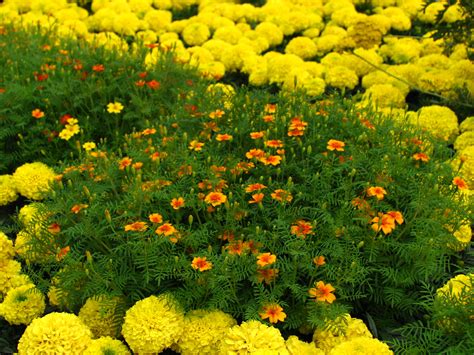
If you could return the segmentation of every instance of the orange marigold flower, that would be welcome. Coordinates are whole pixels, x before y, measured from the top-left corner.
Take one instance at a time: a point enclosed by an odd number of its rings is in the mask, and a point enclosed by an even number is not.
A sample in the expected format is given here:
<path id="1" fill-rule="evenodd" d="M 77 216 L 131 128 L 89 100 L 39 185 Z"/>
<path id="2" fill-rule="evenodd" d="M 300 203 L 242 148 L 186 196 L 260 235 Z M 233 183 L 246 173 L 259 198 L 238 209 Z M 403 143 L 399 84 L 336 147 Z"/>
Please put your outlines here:
<path id="1" fill-rule="evenodd" d="M 275 113 L 277 108 L 277 105 L 275 104 L 266 104 L 264 108 L 265 112 L 268 113 Z"/>
<path id="2" fill-rule="evenodd" d="M 151 160 L 154 161 L 155 161 L 164 155 L 163 153 L 158 152 L 154 152 L 154 153 L 150 155 Z"/>
<path id="3" fill-rule="evenodd" d="M 290 129 L 287 134 L 288 134 L 289 137 L 293 137 L 302 136 L 304 135 L 304 131 L 299 129 Z"/>
<path id="4" fill-rule="evenodd" d="M 260 132 L 252 132 L 250 133 L 250 137 L 253 139 L 258 139 L 263 137 L 264 136 L 264 132 L 262 131 L 258 131 Z"/>
<path id="5" fill-rule="evenodd" d="M 291 234 L 293 234 L 299 237 L 305 238 L 307 236 L 305 235 L 313 234 L 312 227 L 311 223 L 307 222 L 303 220 L 296 221 L 296 225 L 292 225 L 291 228 Z"/>
<path id="6" fill-rule="evenodd" d="M 143 164 L 142 162 L 137 162 L 133 164 L 132 167 L 133 168 L 136 170 L 140 170 L 142 168 Z"/>
<path id="7" fill-rule="evenodd" d="M 270 323 L 276 323 L 279 321 L 283 322 L 287 316 L 283 311 L 283 308 L 277 304 L 270 304 L 263 307 L 263 311 L 259 314 L 262 320 L 268 319 Z"/>
<path id="8" fill-rule="evenodd" d="M 83 209 L 87 208 L 89 206 L 86 204 L 78 204 L 74 205 L 71 209 L 71 212 L 75 213 L 76 214 L 77 214 Z"/>
<path id="9" fill-rule="evenodd" d="M 50 232 L 52 234 L 58 234 L 61 230 L 60 225 L 57 223 L 53 223 L 48 226 L 48 232 Z"/>
<path id="10" fill-rule="evenodd" d="M 413 155 L 413 159 L 418 161 L 427 162 L 428 162 L 430 158 L 429 157 L 427 154 L 423 153 L 416 153 Z"/>
<path id="11" fill-rule="evenodd" d="M 261 267 L 262 267 L 273 264 L 275 263 L 277 258 L 276 255 L 269 253 L 261 253 L 263 254 L 259 254 L 257 258 L 257 265 Z"/>
<path id="12" fill-rule="evenodd" d="M 265 165 L 271 165 L 276 166 L 280 164 L 282 159 L 281 156 L 275 155 L 270 155 L 267 157 L 263 157 L 258 160 L 263 163 Z"/>
<path id="13" fill-rule="evenodd" d="M 265 115 L 263 118 L 263 121 L 267 123 L 269 123 L 274 122 L 275 118 L 272 114 L 267 114 L 269 115 Z"/>
<path id="14" fill-rule="evenodd" d="M 379 213 L 378 217 L 374 217 L 371 221 L 372 225 L 372 229 L 377 232 L 381 230 L 382 230 L 384 234 L 388 234 L 392 232 L 392 231 L 395 227 L 395 219 L 391 216 L 392 215 Z"/>
<path id="15" fill-rule="evenodd" d="M 293 198 L 292 194 L 288 191 L 282 189 L 278 189 L 271 193 L 271 197 L 275 200 L 279 201 L 280 202 L 291 202 Z"/>
<path id="16" fill-rule="evenodd" d="M 335 151 L 344 151 L 344 149 L 345 143 L 341 141 L 332 139 L 330 139 L 327 144 L 327 149 L 331 151 L 337 150 Z"/>
<path id="17" fill-rule="evenodd" d="M 335 291 L 335 288 L 330 284 L 326 284 L 325 285 L 323 281 L 318 281 L 315 285 L 316 287 L 309 290 L 310 297 L 315 298 L 316 298 L 316 301 L 326 302 L 330 304 L 336 299 L 335 295 L 331 292 Z"/>
<path id="18" fill-rule="evenodd" d="M 245 192 L 249 193 L 263 189 L 267 188 L 266 187 L 266 186 L 260 183 L 253 183 L 255 184 L 251 184 L 246 187 Z"/>
<path id="19" fill-rule="evenodd" d="M 298 117 L 295 117 L 291 119 L 289 127 L 289 130 L 299 130 L 304 131 L 308 125 L 308 123 L 302 120 Z"/>
<path id="20" fill-rule="evenodd" d="M 351 202 L 351 204 L 355 207 L 360 210 L 368 210 L 370 209 L 370 205 L 366 200 L 362 198 L 356 197 Z"/>
<path id="21" fill-rule="evenodd" d="M 368 119 L 360 119 L 361 124 L 367 128 L 369 129 L 373 129 L 374 131 L 375 127 Z"/>
<path id="22" fill-rule="evenodd" d="M 268 269 L 258 269 L 257 272 L 257 280 L 260 282 L 265 281 L 266 284 L 269 284 L 275 280 L 278 275 L 279 271 L 278 269 L 274 269 L 270 268 Z"/>
<path id="23" fill-rule="evenodd" d="M 177 230 L 172 224 L 168 223 L 165 223 L 159 227 L 155 230 L 155 233 L 159 235 L 170 236 L 176 233 L 177 231 Z"/>
<path id="24" fill-rule="evenodd" d="M 148 226 L 147 226 L 146 222 L 143 222 L 139 221 L 127 225 L 124 227 L 125 231 L 137 231 L 142 232 L 146 230 Z"/>
<path id="25" fill-rule="evenodd" d="M 146 136 L 146 135 L 150 135 L 156 133 L 156 129 L 154 128 L 148 128 L 144 130 L 143 129 L 142 134 Z"/>
<path id="26" fill-rule="evenodd" d="M 398 211 L 391 211 L 387 212 L 387 215 L 391 216 L 396 222 L 399 225 L 403 223 L 404 221 L 403 215 Z"/>
<path id="27" fill-rule="evenodd" d="M 211 119 L 220 118 L 225 114 L 225 112 L 221 110 L 218 109 L 214 111 L 209 114 L 209 116 Z"/>
<path id="28" fill-rule="evenodd" d="M 263 201 L 264 195 L 263 193 L 256 193 L 258 194 L 253 194 L 252 196 L 252 200 L 249 200 L 249 203 L 252 204 L 257 203 L 261 203 L 262 199 Z"/>
<path id="29" fill-rule="evenodd" d="M 387 191 L 383 188 L 379 186 L 374 186 L 376 187 L 369 187 L 367 190 L 367 194 L 369 197 L 376 196 L 378 200 L 382 200 L 387 193 Z"/>
<path id="30" fill-rule="evenodd" d="M 131 165 L 132 161 L 132 159 L 128 157 L 125 157 L 119 161 L 119 168 L 120 170 L 124 170 L 127 167 Z"/>
<path id="31" fill-rule="evenodd" d="M 159 89 L 161 85 L 158 81 L 154 80 L 152 80 L 146 83 L 146 84 L 150 89 L 155 90 Z"/>
<path id="32" fill-rule="evenodd" d="M 183 197 L 178 197 L 180 198 L 173 198 L 171 201 L 170 205 L 171 205 L 173 209 L 177 210 L 184 206 L 185 205 L 185 201 Z"/>
<path id="33" fill-rule="evenodd" d="M 260 158 L 264 157 L 265 153 L 263 150 L 259 149 L 251 149 L 246 153 L 246 157 L 249 159 L 256 158 Z"/>
<path id="34" fill-rule="evenodd" d="M 217 133 L 216 140 L 220 142 L 221 141 L 229 141 L 233 139 L 233 136 L 228 134 L 218 134 Z"/>
<path id="35" fill-rule="evenodd" d="M 238 241 L 233 241 L 226 246 L 226 248 L 229 254 L 234 255 L 242 255 L 248 248 L 246 244 L 241 240 L 236 240 Z"/>
<path id="36" fill-rule="evenodd" d="M 102 72 L 106 69 L 105 68 L 103 64 L 97 64 L 93 66 L 92 65 L 92 70 L 96 72 Z"/>
<path id="37" fill-rule="evenodd" d="M 283 142 L 280 140 L 269 140 L 265 142 L 265 145 L 268 147 L 275 148 L 279 148 L 283 147 Z"/>
<path id="38" fill-rule="evenodd" d="M 188 148 L 188 149 L 196 151 L 201 151 L 203 146 L 206 144 L 204 143 L 202 143 L 197 140 L 192 140 L 189 145 Z"/>
<path id="39" fill-rule="evenodd" d="M 213 265 L 212 262 L 207 261 L 207 258 L 205 257 L 195 257 L 192 262 L 191 266 L 196 270 L 198 270 L 201 272 L 212 269 Z"/>
<path id="40" fill-rule="evenodd" d="M 36 109 L 32 111 L 32 117 L 36 118 L 37 119 L 41 118 L 45 116 L 44 112 L 39 109 Z"/>
<path id="41" fill-rule="evenodd" d="M 63 259 L 69 252 L 70 250 L 70 246 L 66 246 L 66 247 L 60 249 L 56 256 L 56 260 L 59 261 Z"/>
<path id="42" fill-rule="evenodd" d="M 205 196 L 205 202 L 212 205 L 214 207 L 218 206 L 226 202 L 227 200 L 227 196 L 220 192 L 211 192 Z"/>
<path id="43" fill-rule="evenodd" d="M 146 85 L 146 82 L 143 80 L 139 80 L 135 82 L 135 85 L 138 87 L 142 87 Z"/>
<path id="44" fill-rule="evenodd" d="M 313 263 L 317 266 L 322 266 L 326 264 L 325 259 L 325 257 L 323 256 L 318 256 L 313 259 Z"/>
<path id="45" fill-rule="evenodd" d="M 158 213 L 154 213 L 150 215 L 149 216 L 149 220 L 153 223 L 162 223 L 163 219 L 162 215 Z"/>
<path id="46" fill-rule="evenodd" d="M 455 176 L 452 182 L 455 185 L 460 189 L 468 189 L 468 186 L 465 180 L 458 176 L 456 178 Z"/>

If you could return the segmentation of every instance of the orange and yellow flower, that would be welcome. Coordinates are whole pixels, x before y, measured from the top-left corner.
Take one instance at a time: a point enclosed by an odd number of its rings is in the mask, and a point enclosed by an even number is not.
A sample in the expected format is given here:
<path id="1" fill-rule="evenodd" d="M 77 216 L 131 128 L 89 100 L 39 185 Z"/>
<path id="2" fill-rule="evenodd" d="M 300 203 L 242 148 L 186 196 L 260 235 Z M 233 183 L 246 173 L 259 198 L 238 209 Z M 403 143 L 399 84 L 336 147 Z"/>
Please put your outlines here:
<path id="1" fill-rule="evenodd" d="M 262 193 L 257 193 L 252 195 L 252 200 L 249 200 L 249 204 L 261 203 L 265 195 Z"/>
<path id="2" fill-rule="evenodd" d="M 265 156 L 260 158 L 259 161 L 263 163 L 265 165 L 271 165 L 276 166 L 280 164 L 282 159 L 281 156 L 275 155 L 270 155 L 266 157 Z"/>
<path id="3" fill-rule="evenodd" d="M 317 266 L 322 266 L 326 264 L 325 259 L 325 257 L 323 256 L 318 256 L 313 259 L 313 263 Z"/>
<path id="4" fill-rule="evenodd" d="M 155 231 L 155 233 L 159 235 L 170 236 L 176 233 L 177 233 L 177 229 L 170 223 L 164 223 L 164 224 L 158 227 Z"/>
<path id="5" fill-rule="evenodd" d="M 251 184 L 246 187 L 245 192 L 249 193 L 263 189 L 267 188 L 266 187 L 266 186 L 260 183 L 253 183 L 255 184 Z"/>
<path id="6" fill-rule="evenodd" d="M 384 234 L 388 234 L 392 232 L 395 227 L 395 220 L 391 215 L 387 214 L 378 213 L 378 216 L 373 218 L 371 221 L 372 225 L 372 229 L 377 232 L 381 230 L 382 230 Z"/>
<path id="7" fill-rule="evenodd" d="M 205 196 L 205 202 L 212 205 L 214 207 L 218 206 L 226 202 L 227 200 L 227 196 L 220 192 L 211 192 Z"/>
<path id="8" fill-rule="evenodd" d="M 233 136 L 229 134 L 217 134 L 216 139 L 216 140 L 220 142 L 225 141 L 229 141 L 233 139 Z"/>
<path id="9" fill-rule="evenodd" d="M 263 307 L 263 311 L 259 313 L 260 316 L 262 320 L 268 319 L 270 323 L 276 323 L 280 321 L 283 322 L 287 316 L 283 311 L 283 308 L 277 304 L 270 304 Z"/>
<path id="10" fill-rule="evenodd" d="M 457 176 L 453 179 L 452 183 L 458 187 L 460 189 L 468 189 L 468 186 L 465 180 L 458 176 Z"/>
<path id="11" fill-rule="evenodd" d="M 183 197 L 179 197 L 177 198 L 173 198 L 171 201 L 170 205 L 171 205 L 173 209 L 177 210 L 181 208 L 182 207 L 184 207 L 185 203 L 185 199 Z"/>
<path id="12" fill-rule="evenodd" d="M 198 270 L 201 272 L 206 271 L 212 269 L 213 265 L 212 262 L 209 261 L 208 262 L 206 257 L 195 257 L 192 262 L 191 265 L 193 268 L 193 269 Z"/>
<path id="13" fill-rule="evenodd" d="M 282 141 L 280 140 L 269 140 L 264 142 L 267 147 L 276 148 L 282 148 L 284 145 Z"/>
<path id="14" fill-rule="evenodd" d="M 307 235 L 312 234 L 313 234 L 312 227 L 311 223 L 307 222 L 303 220 L 300 220 L 296 222 L 296 224 L 291 226 L 291 234 L 293 234 L 304 239 Z"/>
<path id="15" fill-rule="evenodd" d="M 119 168 L 120 170 L 124 170 L 124 169 L 132 164 L 132 159 L 128 157 L 125 157 L 119 161 Z"/>
<path id="16" fill-rule="evenodd" d="M 263 131 L 259 131 L 257 132 L 251 132 L 250 135 L 251 139 L 258 139 L 263 137 L 264 136 L 264 132 Z"/>
<path id="17" fill-rule="evenodd" d="M 384 188 L 383 188 L 379 186 L 375 186 L 373 187 L 369 187 L 367 190 L 367 194 L 369 197 L 376 196 L 378 200 L 383 200 L 385 194 L 386 196 L 387 192 Z"/>
<path id="18" fill-rule="evenodd" d="M 326 284 L 325 285 L 323 281 L 318 281 L 315 285 L 316 287 L 309 290 L 310 297 L 316 299 L 316 301 L 326 302 L 330 304 L 336 299 L 335 295 L 331 292 L 335 291 L 335 288 L 330 284 Z"/>
<path id="19" fill-rule="evenodd" d="M 428 162 L 430 158 L 429 157 L 427 154 L 423 153 L 416 153 L 413 155 L 413 159 L 417 161 Z"/>
<path id="20" fill-rule="evenodd" d="M 280 270 L 276 269 L 269 268 L 267 269 L 258 269 L 257 272 L 257 280 L 260 282 L 264 281 L 267 284 L 269 284 L 275 280 L 278 275 L 279 271 Z"/>
<path id="21" fill-rule="evenodd" d="M 197 140 L 192 140 L 189 145 L 188 148 L 188 149 L 196 151 L 201 151 L 205 143 L 200 142 Z"/>
<path id="22" fill-rule="evenodd" d="M 212 119 L 220 118 L 226 113 L 223 111 L 218 109 L 214 111 L 209 114 L 209 117 Z"/>
<path id="23" fill-rule="evenodd" d="M 276 255 L 269 253 L 262 253 L 257 256 L 257 265 L 261 267 L 262 267 L 273 264 L 275 263 L 277 258 Z"/>
<path id="24" fill-rule="evenodd" d="M 344 149 L 345 143 L 341 141 L 332 139 L 330 139 L 327 144 L 327 149 L 331 151 L 337 150 L 335 151 L 344 151 Z"/>
<path id="25" fill-rule="evenodd" d="M 152 213 L 154 214 L 149 215 L 149 220 L 153 223 L 161 223 L 163 222 L 163 218 L 161 214 L 157 213 Z"/>
<path id="26" fill-rule="evenodd" d="M 124 227 L 125 231 L 137 231 L 141 232 L 146 231 L 147 227 L 148 227 L 146 223 L 146 222 L 139 221 L 127 225 Z"/>
<path id="27" fill-rule="evenodd" d="M 265 152 L 263 150 L 259 149 L 251 149 L 246 153 L 246 157 L 249 159 L 257 158 L 257 159 L 261 158 L 265 156 Z"/>
<path id="28" fill-rule="evenodd" d="M 87 208 L 89 206 L 86 204 L 78 204 L 74 205 L 71 209 L 71 212 L 75 213 L 76 214 L 77 214 L 83 209 Z"/>
<path id="29" fill-rule="evenodd" d="M 275 200 L 281 202 L 291 202 L 293 198 L 292 194 L 288 191 L 282 189 L 278 189 L 271 193 L 271 197 Z"/>
<path id="30" fill-rule="evenodd" d="M 45 116 L 45 113 L 39 109 L 36 109 L 32 111 L 32 117 L 33 117 L 37 119 L 41 118 Z"/>

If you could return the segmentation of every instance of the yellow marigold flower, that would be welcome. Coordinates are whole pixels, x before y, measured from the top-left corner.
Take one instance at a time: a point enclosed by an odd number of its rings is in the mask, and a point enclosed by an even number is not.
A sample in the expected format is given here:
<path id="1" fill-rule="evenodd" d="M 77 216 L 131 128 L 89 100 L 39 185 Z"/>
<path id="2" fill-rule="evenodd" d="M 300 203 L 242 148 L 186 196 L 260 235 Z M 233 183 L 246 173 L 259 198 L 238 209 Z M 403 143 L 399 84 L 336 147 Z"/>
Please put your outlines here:
<path id="1" fill-rule="evenodd" d="M 213 311 L 201 310 L 195 310 L 187 313 L 184 319 L 183 332 L 176 344 L 176 347 L 179 353 L 184 355 L 205 354 L 218 354 L 221 342 L 228 330 L 237 323 L 230 315 L 218 310 Z"/>
<path id="2" fill-rule="evenodd" d="M 7 236 L 7 235 L 0 231 L 0 264 L 5 261 L 13 259 L 14 254 L 15 256 L 15 251 L 13 247 L 13 243 Z"/>
<path id="3" fill-rule="evenodd" d="M 326 324 L 326 329 L 316 329 L 313 335 L 313 340 L 317 347 L 320 348 L 326 352 L 328 352 L 333 348 L 340 343 L 355 337 L 365 337 L 372 338 L 372 335 L 362 320 L 353 318 L 348 314 L 339 317 L 335 320 L 331 321 Z"/>
<path id="4" fill-rule="evenodd" d="M 43 294 L 32 284 L 26 284 L 9 290 L 0 306 L 0 316 L 2 317 L 11 324 L 18 325 L 23 324 L 28 325 L 36 318 L 40 317 L 44 312 L 46 306 Z"/>
<path id="5" fill-rule="evenodd" d="M 461 251 L 467 247 L 470 244 L 472 236 L 472 230 L 470 224 L 467 223 L 460 226 L 459 230 L 454 231 L 453 235 L 456 239 L 458 243 L 448 243 L 448 247 L 456 251 Z M 451 230 L 453 229 L 449 228 L 447 228 Z"/>
<path id="6" fill-rule="evenodd" d="M 210 36 L 210 31 L 208 26 L 202 23 L 196 22 L 197 23 L 192 23 L 185 27 L 182 33 L 183 40 L 185 41 L 187 45 L 192 46 L 199 46 L 206 42 Z"/>
<path id="7" fill-rule="evenodd" d="M 463 273 L 452 278 L 442 287 L 437 290 L 436 299 L 447 303 L 458 302 L 465 304 L 469 301 L 469 293 L 472 288 L 472 279 L 474 276 L 474 274 L 464 275 Z"/>
<path id="8" fill-rule="evenodd" d="M 451 144 L 459 132 L 458 121 L 455 113 L 447 107 L 433 105 L 431 106 L 424 106 L 418 111 L 418 115 L 412 118 L 413 123 L 417 125 L 438 137 Z"/>
<path id="9" fill-rule="evenodd" d="M 388 345 L 380 341 L 381 340 L 365 337 L 355 337 L 339 344 L 332 349 L 328 354 L 331 355 L 349 354 L 354 355 L 390 355 L 394 353 L 389 349 Z"/>
<path id="10" fill-rule="evenodd" d="M 467 117 L 460 125 L 460 130 L 463 134 L 463 132 L 474 131 L 474 116 L 469 116 L 471 117 Z"/>
<path id="11" fill-rule="evenodd" d="M 93 339 L 90 344 L 84 352 L 83 355 L 97 355 L 104 354 L 123 355 L 127 355 L 131 354 L 127 347 L 120 340 L 114 339 L 109 336 L 101 337 L 97 339 Z"/>
<path id="12" fill-rule="evenodd" d="M 273 254 L 269 253 L 263 253 L 257 256 L 257 265 L 261 267 L 262 267 L 273 264 L 276 262 L 277 256 Z"/>
<path id="13" fill-rule="evenodd" d="M 454 148 L 456 151 L 460 151 L 470 146 L 474 146 L 474 131 L 467 131 L 458 136 L 454 142 Z"/>
<path id="14" fill-rule="evenodd" d="M 109 103 L 107 106 L 107 110 L 109 113 L 113 113 L 117 114 L 121 112 L 123 110 L 124 106 L 119 102 L 112 102 L 114 103 Z"/>
<path id="15" fill-rule="evenodd" d="M 326 353 L 322 349 L 318 349 L 313 342 L 309 343 L 304 342 L 298 339 L 298 337 L 293 335 L 288 337 L 286 341 L 286 346 L 288 351 L 290 355 L 323 355 Z"/>
<path id="16" fill-rule="evenodd" d="M 56 175 L 54 171 L 45 164 L 38 162 L 24 164 L 17 169 L 13 175 L 13 182 L 18 192 L 29 199 L 36 200 L 42 200 L 50 189 L 50 184 L 54 179 Z"/>
<path id="17" fill-rule="evenodd" d="M 355 88 L 359 83 L 359 79 L 356 73 L 352 70 L 340 65 L 336 66 L 327 68 L 325 79 L 326 84 L 335 88 L 342 89 L 347 88 L 351 90 Z"/>
<path id="18" fill-rule="evenodd" d="M 367 190 L 367 196 L 371 197 L 374 196 L 379 200 L 383 200 L 385 195 L 387 194 L 387 191 L 383 188 L 379 186 L 372 186 L 374 187 L 369 187 Z"/>
<path id="19" fill-rule="evenodd" d="M 121 324 L 116 322 L 116 316 L 115 312 L 120 300 L 117 298 L 113 298 L 102 296 L 88 298 L 87 300 L 80 310 L 78 316 L 89 328 L 95 337 L 103 337 L 110 336 L 116 338 L 119 332 Z"/>
<path id="20" fill-rule="evenodd" d="M 192 140 L 189 145 L 188 149 L 196 151 L 201 151 L 203 146 L 206 144 L 201 142 L 200 142 L 196 140 Z"/>
<path id="21" fill-rule="evenodd" d="M 122 334 L 130 347 L 134 353 L 158 353 L 169 347 L 174 343 L 178 341 L 182 333 L 184 317 L 182 312 L 178 308 L 176 302 L 168 295 L 162 295 L 158 296 L 151 296 L 135 303 L 126 313 L 122 329 Z"/>
<path id="22" fill-rule="evenodd" d="M 78 124 L 69 124 L 65 126 L 65 127 L 59 134 L 59 136 L 61 139 L 68 140 L 72 137 L 80 132 L 80 128 Z M 68 122 L 72 120 L 74 119 L 69 119 Z"/>
<path id="23" fill-rule="evenodd" d="M 214 207 L 218 206 L 226 202 L 227 200 L 227 196 L 220 192 L 210 192 L 210 193 L 206 195 L 204 201 L 209 204 L 210 204 Z"/>
<path id="24" fill-rule="evenodd" d="M 317 54 L 317 47 L 315 43 L 310 39 L 306 37 L 296 37 L 292 39 L 287 45 L 285 49 L 285 53 L 289 54 L 293 54 L 303 59 L 309 59 L 315 57 Z"/>
<path id="25" fill-rule="evenodd" d="M 1 175 L 0 178 L 0 206 L 3 206 L 15 201 L 18 197 L 18 194 L 16 189 L 14 183 L 13 177 L 10 175 Z"/>
<path id="26" fill-rule="evenodd" d="M 87 348 L 91 341 L 92 333 L 82 322 L 76 315 L 67 313 L 58 313 L 54 312 L 43 317 L 35 319 L 26 329 L 19 341 L 18 348 L 19 355 L 47 353 L 55 354 L 64 353 L 83 353 Z"/>
<path id="27" fill-rule="evenodd" d="M 220 353 L 223 354 L 247 354 L 257 352 L 271 354 L 287 354 L 285 341 L 277 328 L 270 327 L 255 320 L 244 322 L 240 325 L 233 326 L 222 339 Z"/>
<path id="28" fill-rule="evenodd" d="M 398 88 L 390 84 L 375 84 L 366 90 L 362 97 L 362 102 L 363 106 L 383 107 L 387 107 L 404 108 L 406 105 L 405 98 L 405 94 Z"/>
<path id="29" fill-rule="evenodd" d="M 331 151 L 335 151 L 333 150 L 340 151 L 344 151 L 345 142 L 333 139 L 330 139 L 327 144 L 327 146 L 326 148 Z"/>
<path id="30" fill-rule="evenodd" d="M 89 151 L 95 149 L 96 149 L 96 144 L 93 142 L 87 142 L 82 145 L 82 148 L 83 146 L 84 150 Z"/>

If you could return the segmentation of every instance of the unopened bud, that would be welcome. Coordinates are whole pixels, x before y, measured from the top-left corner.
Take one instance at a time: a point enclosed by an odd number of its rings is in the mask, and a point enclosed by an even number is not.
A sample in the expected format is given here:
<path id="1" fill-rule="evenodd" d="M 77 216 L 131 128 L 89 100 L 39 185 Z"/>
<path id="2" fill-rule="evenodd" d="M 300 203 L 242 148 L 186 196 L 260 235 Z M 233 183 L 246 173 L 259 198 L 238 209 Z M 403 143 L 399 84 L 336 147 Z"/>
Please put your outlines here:
<path id="1" fill-rule="evenodd" d="M 106 220 L 110 223 L 112 223 L 112 221 L 110 213 L 108 209 L 106 209 L 104 213 L 105 215 Z"/>
<path id="2" fill-rule="evenodd" d="M 189 215 L 188 217 L 188 221 L 189 225 L 192 225 L 194 217 L 193 219 L 193 215 Z"/>
<path id="3" fill-rule="evenodd" d="M 90 198 L 91 196 L 89 189 L 88 190 L 87 186 L 84 185 L 82 188 L 83 188 L 83 191 L 86 196 L 86 197 Z"/>

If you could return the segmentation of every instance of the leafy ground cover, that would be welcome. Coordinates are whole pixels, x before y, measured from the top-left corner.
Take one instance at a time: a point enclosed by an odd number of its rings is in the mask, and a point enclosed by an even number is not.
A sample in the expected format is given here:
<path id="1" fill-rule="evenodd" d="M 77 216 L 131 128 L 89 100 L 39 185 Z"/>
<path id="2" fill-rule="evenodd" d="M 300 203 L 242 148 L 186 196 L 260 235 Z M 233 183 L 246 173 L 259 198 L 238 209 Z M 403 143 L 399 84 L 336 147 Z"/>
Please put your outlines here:
<path id="1" fill-rule="evenodd" d="M 468 353 L 472 345 L 472 252 L 470 248 L 473 186 L 472 120 L 443 106 L 431 105 L 409 114 L 360 104 L 355 91 L 345 96 L 335 92 L 320 97 L 299 86 L 276 92 L 274 86 L 254 87 L 217 84 L 201 69 L 176 63 L 182 50 L 171 51 L 142 42 L 127 42 L 108 34 L 105 46 L 62 36 L 52 29 L 4 26 L 1 30 L 2 62 L 1 100 L 2 150 L 1 180 L 2 228 L 0 255 L 2 352 L 31 353 L 44 349 L 96 353 L 158 352 L 162 351 L 227 353 L 258 349 L 272 353 L 378 353 L 404 353 Z M 53 328 L 62 329 L 56 341 L 44 343 Z M 23 19 L 38 11 L 25 5 Z M 223 81 L 240 80 L 236 72 Z M 58 15 L 59 9 L 41 10 Z"/>

